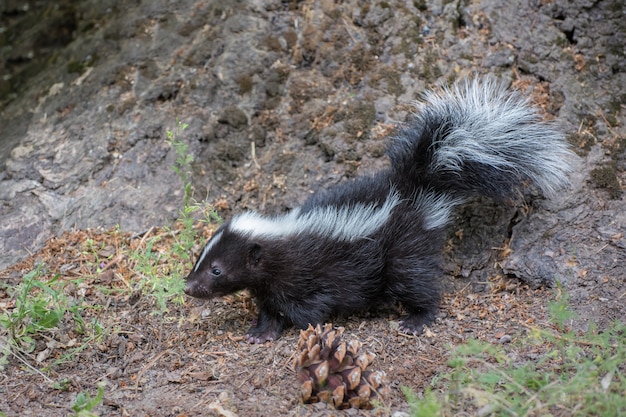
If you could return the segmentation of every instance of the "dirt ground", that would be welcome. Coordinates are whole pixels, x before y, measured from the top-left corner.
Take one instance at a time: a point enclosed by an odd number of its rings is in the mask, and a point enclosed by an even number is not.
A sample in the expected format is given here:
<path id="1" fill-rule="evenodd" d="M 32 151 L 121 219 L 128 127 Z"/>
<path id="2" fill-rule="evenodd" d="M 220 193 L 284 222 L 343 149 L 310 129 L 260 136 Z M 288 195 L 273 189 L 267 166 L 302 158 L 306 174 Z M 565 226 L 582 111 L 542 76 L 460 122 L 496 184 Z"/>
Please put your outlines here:
<path id="1" fill-rule="evenodd" d="M 87 341 L 75 328 L 62 326 L 38 339 L 26 365 L 11 356 L 0 377 L 0 411 L 10 415 L 68 415 L 79 392 L 97 393 L 97 383 L 105 383 L 101 415 L 146 416 L 236 415 L 241 416 L 391 415 L 408 411 L 401 385 L 422 393 L 436 376 L 446 372 L 450 349 L 472 337 L 495 343 L 515 342 L 531 326 L 550 327 L 546 302 L 554 297 L 555 280 L 562 282 L 578 315 L 569 325 L 583 331 L 592 321 L 602 327 L 617 319 L 626 320 L 626 215 L 623 192 L 626 175 L 626 66 L 624 5 L 620 0 L 530 1 L 451 1 L 377 2 L 324 0 L 284 1 L 85 1 L 77 2 L 5 2 L 1 3 L 0 68 L 0 163 L 0 278 L 7 288 L 0 290 L 0 313 L 14 311 L 10 291 L 37 263 L 45 263 L 48 277 L 84 281 L 68 292 L 85 306 L 85 321 L 97 320 L 106 331 L 104 337 Z M 293 329 L 273 344 L 249 345 L 242 338 L 254 317 L 254 306 L 245 294 L 206 302 L 189 299 L 182 305 L 171 303 L 167 315 L 155 314 L 154 299 L 133 291 L 138 276 L 124 249 L 144 246 L 146 233 L 163 237 L 158 250 L 171 251 L 171 236 L 159 227 L 171 224 L 181 208 L 183 187 L 171 168 L 177 155 L 163 140 L 178 118 L 190 125 L 181 135 L 195 159 L 192 176 L 195 196 L 217 203 L 223 218 L 247 208 L 274 214 L 294 207 L 312 191 L 383 166 L 385 138 L 395 124 L 411 116 L 412 102 L 427 88 L 475 73 L 492 74 L 508 80 L 562 127 L 580 158 L 571 179 L 572 187 L 551 201 L 531 197 L 525 207 L 499 207 L 488 201 L 477 201 L 460 210 L 444 251 L 447 293 L 437 320 L 424 336 L 410 337 L 397 332 L 398 311 L 387 308 L 334 321 L 377 357 L 371 367 L 386 372 L 390 394 L 373 410 L 333 410 L 322 404 L 301 405 L 293 362 L 299 332 Z M 65 359 L 79 340 L 84 349 Z M 530 347 L 519 355 L 542 355 Z"/>
<path id="2" fill-rule="evenodd" d="M 375 410 L 337 410 L 323 403 L 304 405 L 299 398 L 300 385 L 293 368 L 299 331 L 293 328 L 275 342 L 256 345 L 246 343 L 243 336 L 255 317 L 254 305 L 246 294 L 209 301 L 189 300 L 183 305 L 171 303 L 167 315 L 156 314 L 154 302 L 131 291 L 126 286 L 139 278 L 129 267 L 134 264 L 123 248 L 140 246 L 145 239 L 116 231 L 102 232 L 72 232 L 51 240 L 38 255 L 4 272 L 2 278 L 11 284 L 18 284 L 22 271 L 34 269 L 34 262 L 45 261 L 50 271 L 65 271 L 64 276 L 86 278 L 68 292 L 85 306 L 84 322 L 97 320 L 106 331 L 103 337 L 91 340 L 78 332 L 69 315 L 58 329 L 44 333 L 33 352 L 26 356 L 33 366 L 44 369 L 41 375 L 10 357 L 2 383 L 5 396 L 0 405 L 7 415 L 67 415 L 77 393 L 86 391 L 95 397 L 97 383 L 105 383 L 104 402 L 96 411 L 103 415 L 187 416 L 212 414 L 227 416 L 229 411 L 241 416 L 290 415 L 294 416 L 371 415 L 386 416 L 408 408 L 400 387 L 407 386 L 421 393 L 437 374 L 448 371 L 446 363 L 451 347 L 473 338 L 498 343 L 511 343 L 532 326 L 549 327 L 545 300 L 553 297 L 552 292 L 544 289 L 532 290 L 516 281 L 498 277 L 489 282 L 490 290 L 477 293 L 467 287 L 447 295 L 436 323 L 420 338 L 398 333 L 399 310 L 384 306 L 359 316 L 338 319 L 333 325 L 345 327 L 344 340 L 360 340 L 364 350 L 377 355 L 369 369 L 386 372 L 390 395 L 379 399 Z M 156 250 L 165 250 L 173 244 L 167 232 L 159 231 L 163 238 Z M 112 260 L 105 265 L 97 263 L 97 254 L 113 253 Z M 100 250 L 95 254 L 85 250 L 88 239 Z M 4 308 L 10 306 L 6 292 L 0 292 Z M 523 354 L 538 351 L 535 345 Z M 83 347 L 73 354 L 78 344 Z"/>

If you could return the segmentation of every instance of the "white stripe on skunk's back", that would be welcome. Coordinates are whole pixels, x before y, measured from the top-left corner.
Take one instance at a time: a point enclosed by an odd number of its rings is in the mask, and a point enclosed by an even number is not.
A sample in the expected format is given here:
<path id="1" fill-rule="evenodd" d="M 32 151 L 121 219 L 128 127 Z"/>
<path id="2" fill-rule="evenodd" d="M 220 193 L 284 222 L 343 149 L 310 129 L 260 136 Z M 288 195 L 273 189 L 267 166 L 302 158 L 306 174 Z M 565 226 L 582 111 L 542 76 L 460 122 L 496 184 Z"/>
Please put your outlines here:
<path id="1" fill-rule="evenodd" d="M 392 192 L 387 197 L 383 205 L 377 208 L 374 204 L 366 205 L 357 203 L 339 207 L 335 206 L 325 206 L 316 208 L 308 212 L 301 214 L 298 208 L 288 214 L 271 218 L 265 218 L 254 212 L 247 212 L 233 218 L 230 226 L 231 230 L 248 236 L 262 238 L 276 238 L 294 236 L 298 234 L 311 233 L 321 236 L 325 236 L 342 241 L 353 241 L 370 236 L 386 223 L 393 210 L 401 200 L 397 192 Z"/>
<path id="2" fill-rule="evenodd" d="M 450 194 L 439 194 L 432 192 L 428 192 L 420 191 L 415 199 L 414 210 L 421 214 L 424 230 L 430 230 L 440 228 L 446 226 L 450 219 L 452 211 L 456 206 L 461 204 L 466 200 L 461 197 L 456 197 Z"/>

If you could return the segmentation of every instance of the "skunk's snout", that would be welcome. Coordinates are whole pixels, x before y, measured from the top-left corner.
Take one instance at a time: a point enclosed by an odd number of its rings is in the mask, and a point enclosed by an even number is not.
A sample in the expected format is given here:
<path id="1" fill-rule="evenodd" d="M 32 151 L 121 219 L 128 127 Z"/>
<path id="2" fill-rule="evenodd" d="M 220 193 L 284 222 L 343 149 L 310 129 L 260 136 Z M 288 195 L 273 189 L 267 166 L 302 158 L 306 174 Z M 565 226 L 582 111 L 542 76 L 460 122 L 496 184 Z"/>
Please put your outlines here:
<path id="1" fill-rule="evenodd" d="M 185 280 L 185 284 L 184 293 L 187 295 L 191 296 L 195 296 L 196 291 L 194 287 L 197 287 L 196 282 L 192 277 L 193 273 L 192 271 L 184 280 Z"/>
<path id="2" fill-rule="evenodd" d="M 205 299 L 213 297 L 212 291 L 208 287 L 205 282 L 197 277 L 193 277 L 193 272 L 185 279 L 186 283 L 184 291 L 185 294 L 192 297 L 197 298 Z"/>

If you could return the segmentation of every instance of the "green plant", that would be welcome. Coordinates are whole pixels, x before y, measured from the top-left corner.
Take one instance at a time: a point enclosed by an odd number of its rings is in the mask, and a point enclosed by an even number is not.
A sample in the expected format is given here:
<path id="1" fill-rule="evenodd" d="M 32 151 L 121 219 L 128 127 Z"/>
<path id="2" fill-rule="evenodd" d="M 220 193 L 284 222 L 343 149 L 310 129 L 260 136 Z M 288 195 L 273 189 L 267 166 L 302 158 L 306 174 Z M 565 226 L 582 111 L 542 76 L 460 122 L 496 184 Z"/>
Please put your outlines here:
<path id="1" fill-rule="evenodd" d="M 39 280 L 42 273 L 43 268 L 40 264 L 34 270 L 23 276 L 22 282 L 12 289 L 10 293 L 15 300 L 15 307 L 10 313 L 6 312 L 0 315 L 0 324 L 7 329 L 12 344 L 27 352 L 31 352 L 35 346 L 34 335 L 57 326 L 68 307 L 67 300 L 62 291 L 62 284 L 58 279 L 58 274 L 46 282 Z M 79 313 L 74 309 L 74 316 Z"/>
<path id="2" fill-rule="evenodd" d="M 435 417 L 440 415 L 441 409 L 442 407 L 433 391 L 427 390 L 424 394 L 423 398 L 421 399 L 408 387 L 400 387 L 410 406 L 410 417 Z"/>
<path id="3" fill-rule="evenodd" d="M 428 415 L 450 416 L 473 409 L 478 415 L 509 416 L 620 416 L 626 414 L 626 325 L 617 321 L 600 333 L 593 325 L 582 335 L 567 329 L 564 322 L 574 316 L 567 304 L 569 299 L 559 286 L 557 299 L 549 304 L 555 330 L 532 327 L 527 334 L 519 337 L 517 343 L 499 345 L 473 340 L 456 348 L 448 362 L 451 371 L 440 376 L 432 385 L 441 386 L 445 393 L 442 399 L 437 399 L 428 391 L 421 400 L 408 388 L 404 390 L 413 417 Z M 533 353 L 527 357 L 523 353 L 530 349 Z"/>
<path id="4" fill-rule="evenodd" d="M 191 173 L 191 164 L 194 160 L 193 156 L 189 152 L 189 145 L 181 140 L 182 133 L 189 125 L 182 122 L 176 118 L 176 127 L 174 131 L 167 131 L 167 137 L 166 142 L 175 149 L 176 161 L 172 168 L 176 174 L 178 174 L 182 181 L 184 189 L 184 206 L 186 207 L 189 203 L 192 193 L 192 187 L 190 179 Z"/>
<path id="5" fill-rule="evenodd" d="M 561 283 L 557 281 L 556 295 L 555 300 L 549 302 L 548 305 L 551 319 L 560 331 L 564 331 L 566 321 L 570 320 L 576 316 L 574 312 L 569 307 L 569 295 L 563 288 Z"/>
<path id="6" fill-rule="evenodd" d="M 74 411 L 76 417 L 96 417 L 100 414 L 95 413 L 93 410 L 97 408 L 101 404 L 103 400 L 104 392 L 102 385 L 98 385 L 98 392 L 96 396 L 92 398 L 88 392 L 82 392 L 78 393 L 72 408 Z"/>
<path id="7" fill-rule="evenodd" d="M 99 248 L 97 248 L 95 243 L 93 239 L 86 239 L 83 243 L 87 250 L 84 252 L 93 256 L 95 260 L 94 263 L 96 270 L 97 273 L 101 273 L 101 262 L 99 256 L 99 250 L 103 249 L 103 245 Z M 101 244 L 104 245 L 104 243 Z"/>
<path id="8" fill-rule="evenodd" d="M 182 303 L 184 299 L 183 293 L 184 285 L 182 278 L 189 269 L 190 253 L 192 248 L 198 241 L 200 237 L 199 231 L 195 226 L 198 221 L 210 223 L 214 222 L 221 223 L 219 216 L 213 206 L 204 201 L 198 203 L 193 197 L 193 191 L 191 181 L 191 164 L 193 160 L 193 156 L 189 154 L 189 146 L 181 138 L 182 132 L 189 126 L 176 119 L 176 130 L 167 132 L 167 142 L 174 149 L 176 156 L 176 161 L 172 168 L 182 181 L 184 190 L 183 206 L 173 228 L 164 228 L 167 233 L 173 240 L 171 248 L 166 251 L 156 251 L 155 247 L 163 237 L 159 235 L 147 239 L 144 246 L 132 252 L 131 257 L 135 262 L 133 269 L 141 276 L 139 288 L 155 300 L 156 314 L 164 314 L 168 309 L 168 302 Z"/>
<path id="9" fill-rule="evenodd" d="M 53 382 L 51 385 L 53 389 L 63 391 L 68 391 L 71 387 L 72 383 L 70 379 L 68 378 L 63 378 L 61 379 Z"/>
<path id="10" fill-rule="evenodd" d="M 197 236 L 194 226 L 196 219 L 194 215 L 200 211 L 203 215 L 201 221 L 221 223 L 221 219 L 213 206 L 204 201 L 200 202 L 196 201 L 193 197 L 193 190 L 191 180 L 191 164 L 194 160 L 193 156 L 189 152 L 189 145 L 181 139 L 182 132 L 188 127 L 188 124 L 183 123 L 177 119 L 175 131 L 167 131 L 167 143 L 174 148 L 176 156 L 176 161 L 172 168 L 176 174 L 178 174 L 183 184 L 184 194 L 183 207 L 180 212 L 178 220 L 182 225 L 181 238 L 177 240 L 174 250 L 177 254 L 184 257 L 188 255 L 188 251 L 192 247 L 196 240 Z"/>
<path id="11" fill-rule="evenodd" d="M 162 254 L 152 249 L 157 242 L 161 239 L 157 236 L 147 240 L 145 248 L 135 251 L 131 254 L 131 258 L 135 260 L 134 270 L 138 273 L 141 278 L 139 284 L 142 291 L 154 299 L 157 308 L 156 313 L 161 314 L 165 313 L 168 309 L 167 304 L 170 300 L 182 302 L 184 285 L 179 276 L 172 275 L 169 270 L 168 265 L 174 262 L 169 254 Z"/>
<path id="12" fill-rule="evenodd" d="M 76 282 L 68 282 L 61 280 L 58 274 L 46 280 L 46 274 L 43 266 L 40 265 L 22 277 L 22 282 L 12 288 L 7 286 L 6 290 L 14 301 L 14 307 L 0 315 L 0 324 L 7 332 L 6 342 L 0 349 L 0 368 L 8 364 L 8 357 L 12 355 L 25 365 L 35 371 L 41 372 L 31 366 L 27 356 L 36 349 L 36 341 L 45 338 L 50 340 L 50 335 L 55 335 L 59 332 L 71 332 L 73 336 L 82 335 L 81 342 L 66 347 L 67 351 L 43 368 L 45 370 L 72 359 L 78 353 L 86 348 L 89 341 L 99 339 L 104 333 L 104 329 L 95 318 L 86 323 L 83 317 L 85 308 L 82 299 L 71 297 L 65 294 L 67 284 Z M 45 351 L 39 352 L 36 361 L 41 362 L 46 356 Z"/>

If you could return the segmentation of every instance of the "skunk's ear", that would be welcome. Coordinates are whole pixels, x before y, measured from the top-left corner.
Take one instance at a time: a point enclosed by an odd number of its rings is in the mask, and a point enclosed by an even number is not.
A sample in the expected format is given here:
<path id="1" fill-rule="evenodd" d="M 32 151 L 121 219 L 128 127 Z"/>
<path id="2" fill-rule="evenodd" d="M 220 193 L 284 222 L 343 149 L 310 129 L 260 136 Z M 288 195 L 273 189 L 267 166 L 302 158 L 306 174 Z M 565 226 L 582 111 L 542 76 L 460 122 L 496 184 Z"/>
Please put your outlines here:
<path id="1" fill-rule="evenodd" d="M 262 251 L 262 249 L 260 245 L 256 243 L 253 243 L 249 245 L 248 250 L 248 262 L 249 266 L 253 267 L 257 266 L 261 259 Z"/>

